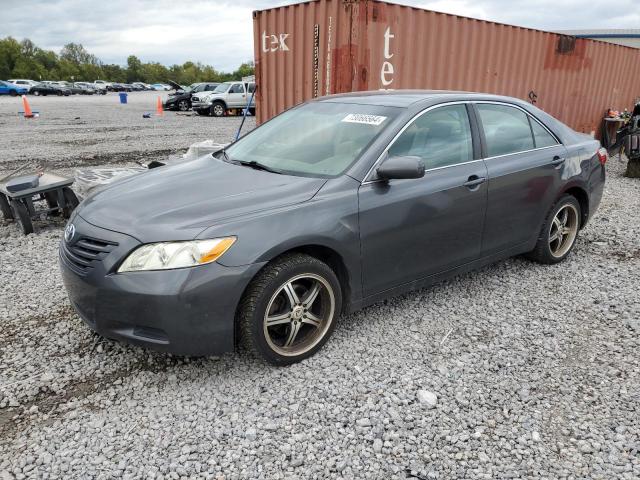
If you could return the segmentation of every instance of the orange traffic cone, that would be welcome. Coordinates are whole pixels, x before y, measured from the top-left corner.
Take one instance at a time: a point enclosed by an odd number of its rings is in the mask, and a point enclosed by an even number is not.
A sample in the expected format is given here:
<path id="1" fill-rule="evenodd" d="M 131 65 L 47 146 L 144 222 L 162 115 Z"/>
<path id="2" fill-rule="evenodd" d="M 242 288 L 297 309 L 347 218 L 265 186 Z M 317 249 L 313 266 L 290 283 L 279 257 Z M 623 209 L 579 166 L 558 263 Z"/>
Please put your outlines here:
<path id="1" fill-rule="evenodd" d="M 159 95 L 157 98 L 157 102 L 156 113 L 158 116 L 162 116 L 163 114 L 163 108 L 161 98 Z"/>
<path id="2" fill-rule="evenodd" d="M 24 118 L 33 118 L 34 116 L 31 109 L 27 99 L 25 95 L 22 95 L 23 106 L 24 110 Z"/>

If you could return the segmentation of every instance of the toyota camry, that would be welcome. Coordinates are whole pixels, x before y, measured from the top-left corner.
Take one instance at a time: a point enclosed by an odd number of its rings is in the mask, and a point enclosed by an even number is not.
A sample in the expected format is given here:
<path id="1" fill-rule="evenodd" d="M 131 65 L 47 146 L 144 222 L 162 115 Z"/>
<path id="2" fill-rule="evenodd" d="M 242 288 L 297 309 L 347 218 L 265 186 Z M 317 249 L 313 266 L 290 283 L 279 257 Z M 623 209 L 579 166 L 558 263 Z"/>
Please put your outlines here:
<path id="1" fill-rule="evenodd" d="M 340 316 L 392 296 L 522 253 L 543 265 L 561 262 L 572 252 L 577 236 L 598 207 L 603 191 L 607 154 L 597 140 L 574 131 L 529 103 L 508 97 L 455 92 L 397 91 L 360 93 L 324 97 L 284 112 L 219 152 L 180 164 L 156 169 L 121 181 L 88 197 L 73 213 L 60 244 L 60 265 L 72 305 L 90 328 L 107 337 L 181 355 L 207 355 L 230 351 L 242 343 L 255 355 L 279 366 L 296 362 L 317 352 L 329 338 Z"/>

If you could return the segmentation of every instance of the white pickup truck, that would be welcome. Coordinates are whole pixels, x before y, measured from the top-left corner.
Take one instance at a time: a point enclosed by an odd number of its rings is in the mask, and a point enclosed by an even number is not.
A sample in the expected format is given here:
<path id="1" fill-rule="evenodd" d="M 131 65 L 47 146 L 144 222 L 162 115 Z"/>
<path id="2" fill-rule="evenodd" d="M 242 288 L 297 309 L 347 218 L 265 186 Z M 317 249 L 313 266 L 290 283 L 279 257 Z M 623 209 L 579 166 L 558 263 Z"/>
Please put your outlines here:
<path id="1" fill-rule="evenodd" d="M 255 82 L 231 81 L 220 84 L 215 90 L 208 92 L 204 92 L 193 95 L 191 98 L 192 109 L 200 115 L 211 115 L 217 117 L 223 117 L 229 109 L 243 109 L 247 107 L 249 100 L 251 100 L 249 107 L 249 113 L 255 116 L 255 102 L 252 95 L 255 90 Z"/>

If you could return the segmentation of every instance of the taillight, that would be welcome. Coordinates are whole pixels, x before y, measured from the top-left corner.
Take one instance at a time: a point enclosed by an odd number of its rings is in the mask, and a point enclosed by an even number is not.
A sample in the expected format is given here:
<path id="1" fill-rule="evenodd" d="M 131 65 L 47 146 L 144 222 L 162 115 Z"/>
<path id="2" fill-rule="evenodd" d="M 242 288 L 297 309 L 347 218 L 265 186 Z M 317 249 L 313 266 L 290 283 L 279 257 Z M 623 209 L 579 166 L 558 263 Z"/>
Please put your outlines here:
<path id="1" fill-rule="evenodd" d="M 597 153 L 600 163 L 604 166 L 608 159 L 608 154 L 607 150 L 603 147 L 602 147 L 595 153 Z"/>

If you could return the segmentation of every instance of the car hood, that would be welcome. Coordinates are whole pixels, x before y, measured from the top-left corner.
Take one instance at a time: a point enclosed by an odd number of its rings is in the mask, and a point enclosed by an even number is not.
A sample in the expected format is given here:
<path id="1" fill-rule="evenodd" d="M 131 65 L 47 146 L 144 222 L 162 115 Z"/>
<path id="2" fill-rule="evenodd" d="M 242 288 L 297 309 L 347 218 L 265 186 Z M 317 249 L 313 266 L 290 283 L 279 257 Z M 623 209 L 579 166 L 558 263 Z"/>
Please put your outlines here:
<path id="1" fill-rule="evenodd" d="M 228 163 L 209 155 L 173 166 L 165 166 L 122 180 L 88 197 L 78 209 L 78 215 L 93 225 L 133 236 L 144 243 L 168 240 L 184 240 L 193 239 L 206 228 L 225 223 L 240 216 L 304 202 L 312 198 L 327 180 L 323 179 L 282 175 Z"/>
<path id="2" fill-rule="evenodd" d="M 170 86 L 175 90 L 177 91 L 178 90 L 184 91 L 184 87 L 170 80 L 166 83 Z"/>

